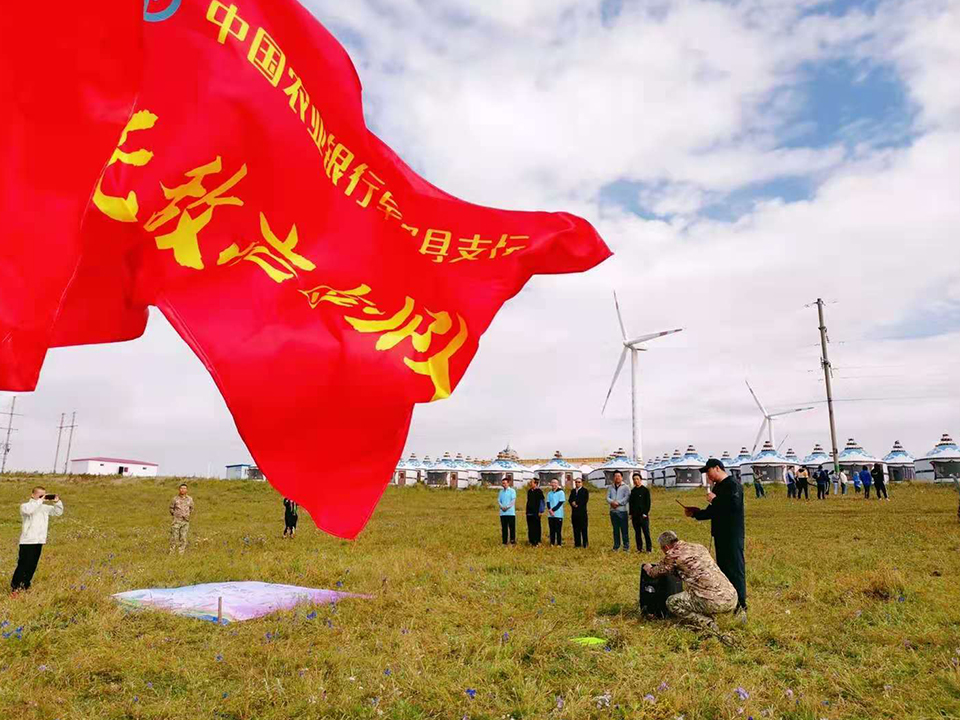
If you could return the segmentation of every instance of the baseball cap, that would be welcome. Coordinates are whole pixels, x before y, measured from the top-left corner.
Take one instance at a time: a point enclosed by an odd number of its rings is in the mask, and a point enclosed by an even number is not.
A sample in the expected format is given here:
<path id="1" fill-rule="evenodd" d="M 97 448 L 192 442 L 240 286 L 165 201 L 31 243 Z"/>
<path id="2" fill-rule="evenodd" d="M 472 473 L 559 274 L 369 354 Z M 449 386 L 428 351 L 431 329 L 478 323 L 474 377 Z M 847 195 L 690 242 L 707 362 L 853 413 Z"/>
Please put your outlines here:
<path id="1" fill-rule="evenodd" d="M 700 468 L 700 473 L 706 473 L 712 468 L 716 467 L 722 469 L 720 470 L 725 470 L 725 467 L 721 460 L 714 458 L 710 458 L 704 466 Z"/>

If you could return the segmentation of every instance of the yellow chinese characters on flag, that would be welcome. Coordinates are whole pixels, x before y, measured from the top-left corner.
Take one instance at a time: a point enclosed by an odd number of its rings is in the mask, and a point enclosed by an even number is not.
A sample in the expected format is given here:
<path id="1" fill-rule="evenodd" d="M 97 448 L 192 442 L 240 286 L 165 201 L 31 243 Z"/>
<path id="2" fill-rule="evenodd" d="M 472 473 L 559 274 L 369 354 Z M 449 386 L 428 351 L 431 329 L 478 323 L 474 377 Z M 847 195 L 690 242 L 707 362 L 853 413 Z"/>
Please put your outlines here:
<path id="1" fill-rule="evenodd" d="M 402 308 L 391 316 L 374 319 L 368 316 L 381 316 L 385 315 L 367 296 L 372 291 L 366 284 L 350 290 L 342 291 L 326 286 L 320 286 L 308 291 L 300 291 L 307 299 L 312 309 L 326 303 L 346 308 L 360 308 L 364 317 L 345 315 L 345 321 L 359 333 L 380 335 L 374 347 L 378 351 L 391 351 L 409 339 L 413 350 L 422 355 L 433 352 L 423 359 L 417 359 L 407 356 L 403 358 L 405 365 L 416 373 L 431 378 L 434 388 L 433 401 L 449 397 L 452 391 L 450 373 L 450 360 L 465 344 L 469 336 L 466 320 L 457 313 L 455 323 L 448 311 L 433 312 L 425 308 L 421 311 L 416 310 L 417 302 L 407 295 Z"/>

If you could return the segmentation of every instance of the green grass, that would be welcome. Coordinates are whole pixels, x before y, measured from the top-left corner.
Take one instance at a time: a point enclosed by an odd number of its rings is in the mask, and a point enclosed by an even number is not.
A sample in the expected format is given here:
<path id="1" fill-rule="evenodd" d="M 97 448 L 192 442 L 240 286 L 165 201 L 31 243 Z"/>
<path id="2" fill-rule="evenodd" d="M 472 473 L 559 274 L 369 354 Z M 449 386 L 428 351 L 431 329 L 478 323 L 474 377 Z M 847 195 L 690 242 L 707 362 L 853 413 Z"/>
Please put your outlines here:
<path id="1" fill-rule="evenodd" d="M 72 481 L 45 477 L 47 489 L 62 493 L 67 513 L 54 520 L 32 592 L 18 599 L 0 596 L 0 619 L 23 634 L 0 640 L 0 715 L 1 719 L 202 718 L 270 720 L 293 718 L 516 718 L 621 718 L 654 720 L 767 717 L 797 720 L 960 717 L 960 537 L 956 491 L 948 487 L 893 487 L 889 504 L 852 498 L 790 503 L 777 488 L 763 501 L 747 497 L 747 561 L 750 620 L 746 628 L 722 619 L 741 645 L 733 650 L 670 623 L 641 620 L 635 615 L 639 554 L 610 554 L 610 525 L 598 492 L 592 497 L 591 549 L 500 547 L 494 492 L 390 488 L 361 538 L 350 543 L 319 534 L 304 515 L 295 541 L 281 541 L 283 508 L 278 496 L 265 484 L 201 481 L 190 487 L 197 504 L 189 551 L 183 558 L 167 556 L 168 509 L 177 481 Z M 109 598 L 111 592 L 246 578 L 366 592 L 375 599 L 346 601 L 307 620 L 311 607 L 225 627 L 155 612 L 127 613 Z M 18 509 L 34 480 L 27 477 L 0 483 L 0 562 L 6 583 L 13 568 L 19 529 Z M 675 528 L 684 538 L 708 544 L 708 526 L 681 518 L 674 494 L 654 490 L 653 532 Z M 609 644 L 594 649 L 570 642 L 580 635 L 602 636 Z M 687 493 L 685 503 L 697 503 L 700 493 Z"/>

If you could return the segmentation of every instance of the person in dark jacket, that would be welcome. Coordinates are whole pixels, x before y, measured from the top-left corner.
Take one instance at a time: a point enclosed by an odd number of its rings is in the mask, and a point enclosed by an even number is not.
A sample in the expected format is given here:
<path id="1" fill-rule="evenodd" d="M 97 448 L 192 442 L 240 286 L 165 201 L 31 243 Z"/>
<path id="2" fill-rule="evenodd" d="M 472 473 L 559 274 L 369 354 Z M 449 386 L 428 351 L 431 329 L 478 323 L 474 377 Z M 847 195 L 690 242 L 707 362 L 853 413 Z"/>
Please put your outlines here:
<path id="1" fill-rule="evenodd" d="M 539 481 L 536 477 L 531 480 L 531 485 L 527 492 L 525 516 L 528 528 L 528 541 L 531 546 L 536 546 L 540 544 L 542 539 L 542 529 L 541 516 L 545 510 L 545 497 L 542 490 L 539 487 Z"/>
<path id="2" fill-rule="evenodd" d="M 825 500 L 827 493 L 827 489 L 829 482 L 829 477 L 824 469 L 822 465 L 820 465 L 813 475 L 817 486 L 817 500 Z"/>
<path id="3" fill-rule="evenodd" d="M 746 619 L 746 592 L 744 547 L 745 543 L 743 487 L 727 474 L 722 461 L 712 457 L 700 471 L 705 473 L 711 488 L 707 495 L 709 505 L 705 508 L 684 508 L 685 515 L 702 521 L 709 519 L 711 523 L 711 533 L 715 546 L 717 564 L 737 591 L 738 598 L 736 612 L 743 612 L 742 619 Z"/>
<path id="4" fill-rule="evenodd" d="M 298 504 L 290 499 L 284 497 L 283 502 L 285 510 L 284 514 L 285 520 L 285 527 L 283 537 L 287 537 L 294 538 L 298 522 Z"/>
<path id="5" fill-rule="evenodd" d="M 859 473 L 861 483 L 864 488 L 864 495 L 865 499 L 869 499 L 870 495 L 870 489 L 872 482 L 872 476 L 867 466 L 863 464 L 862 469 Z"/>
<path id="6" fill-rule="evenodd" d="M 885 484 L 884 471 L 882 465 L 876 462 L 870 474 L 875 488 L 877 500 L 881 499 L 881 492 L 884 499 L 889 500 Z"/>
<path id="7" fill-rule="evenodd" d="M 588 507 L 589 491 L 583 485 L 582 479 L 577 477 L 574 481 L 574 488 L 568 501 L 571 508 L 571 518 L 573 529 L 575 548 L 588 548 Z"/>
<path id="8" fill-rule="evenodd" d="M 629 498 L 629 513 L 634 529 L 637 552 L 644 552 L 644 544 L 641 537 L 642 532 L 646 547 L 645 552 L 652 552 L 652 545 L 649 526 L 649 514 L 651 507 L 651 497 L 649 489 L 644 486 L 640 473 L 633 473 L 633 486 Z"/>

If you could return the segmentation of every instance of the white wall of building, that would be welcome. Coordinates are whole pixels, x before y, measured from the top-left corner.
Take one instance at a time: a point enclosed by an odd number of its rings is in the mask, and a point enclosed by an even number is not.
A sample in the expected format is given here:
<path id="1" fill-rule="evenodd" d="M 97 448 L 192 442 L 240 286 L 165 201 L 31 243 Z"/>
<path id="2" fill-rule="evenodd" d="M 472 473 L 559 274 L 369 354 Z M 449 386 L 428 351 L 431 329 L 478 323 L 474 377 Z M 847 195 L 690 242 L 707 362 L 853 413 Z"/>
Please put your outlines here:
<path id="1" fill-rule="evenodd" d="M 158 465 L 146 464 L 139 464 L 135 461 L 127 461 L 100 459 L 71 460 L 71 474 L 110 476 L 139 477 L 158 477 Z"/>

